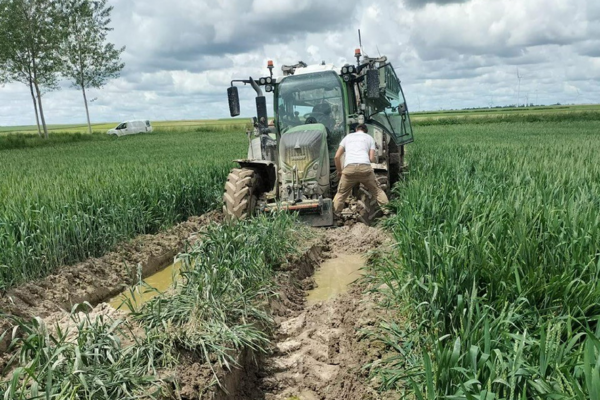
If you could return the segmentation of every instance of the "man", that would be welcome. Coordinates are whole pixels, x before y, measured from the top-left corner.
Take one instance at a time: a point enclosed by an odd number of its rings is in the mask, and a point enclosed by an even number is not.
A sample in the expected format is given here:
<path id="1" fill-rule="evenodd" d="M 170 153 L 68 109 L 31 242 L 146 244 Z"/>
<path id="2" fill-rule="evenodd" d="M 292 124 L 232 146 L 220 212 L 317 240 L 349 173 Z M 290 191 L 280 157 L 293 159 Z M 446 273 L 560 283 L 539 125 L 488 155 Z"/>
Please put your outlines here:
<path id="1" fill-rule="evenodd" d="M 346 200 L 351 193 L 354 186 L 361 184 L 376 198 L 379 205 L 383 206 L 388 203 L 388 199 L 385 193 L 378 185 L 371 163 L 375 161 L 375 142 L 373 138 L 367 134 L 368 129 L 364 124 L 358 126 L 355 132 L 348 135 L 342 140 L 335 156 L 335 163 L 338 176 L 340 179 L 337 192 L 334 198 L 334 214 L 339 218 L 344 207 Z M 346 154 L 343 169 L 341 163 L 341 156 Z"/>

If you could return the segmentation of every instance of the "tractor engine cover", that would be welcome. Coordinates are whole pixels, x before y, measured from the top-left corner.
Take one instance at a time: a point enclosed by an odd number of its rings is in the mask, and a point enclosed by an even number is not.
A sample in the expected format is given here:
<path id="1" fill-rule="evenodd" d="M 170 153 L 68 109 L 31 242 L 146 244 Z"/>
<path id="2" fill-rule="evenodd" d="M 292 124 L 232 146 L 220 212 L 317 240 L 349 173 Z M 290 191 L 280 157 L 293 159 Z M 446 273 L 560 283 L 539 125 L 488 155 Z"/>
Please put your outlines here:
<path id="1" fill-rule="evenodd" d="M 329 163 L 327 143 L 327 133 L 325 127 L 321 124 L 309 124 L 295 127 L 286 132 L 282 137 L 279 146 L 280 165 L 281 177 L 280 181 L 282 186 L 280 192 L 283 198 L 290 201 L 305 199 L 314 199 L 320 196 L 327 197 L 329 185 Z"/>

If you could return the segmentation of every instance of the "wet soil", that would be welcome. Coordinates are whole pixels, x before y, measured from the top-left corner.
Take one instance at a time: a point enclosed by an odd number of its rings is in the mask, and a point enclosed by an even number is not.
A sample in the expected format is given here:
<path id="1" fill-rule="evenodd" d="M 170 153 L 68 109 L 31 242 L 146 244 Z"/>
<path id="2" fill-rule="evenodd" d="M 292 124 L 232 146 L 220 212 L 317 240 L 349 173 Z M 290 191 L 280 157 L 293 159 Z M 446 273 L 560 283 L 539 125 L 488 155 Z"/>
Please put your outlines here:
<path id="1" fill-rule="evenodd" d="M 341 285 L 330 285 L 320 294 L 325 300 L 307 302 L 307 290 L 318 286 L 321 277 L 307 276 L 296 285 L 296 291 L 290 296 L 290 286 L 283 285 L 282 307 L 276 315 L 277 327 L 269 354 L 244 365 L 242 376 L 237 376 L 234 384 L 228 386 L 227 393 L 219 389 L 212 398 L 237 399 L 293 400 L 360 399 L 393 399 L 394 395 L 382 395 L 375 390 L 376 383 L 368 381 L 368 371 L 363 370 L 364 364 L 382 358 L 384 350 L 381 345 L 367 340 L 365 333 L 369 328 L 374 327 L 387 312 L 379 307 L 374 294 L 368 291 L 365 283 L 354 282 L 341 291 Z M 347 261 L 364 263 L 368 251 L 384 245 L 389 238 L 378 229 L 357 224 L 352 226 L 326 230 L 325 237 L 326 252 L 321 255 L 329 265 L 348 269 Z M 349 268 L 356 274 L 355 264 Z M 338 291 L 343 293 L 326 293 Z"/>
<path id="2" fill-rule="evenodd" d="M 364 256 L 357 254 L 338 254 L 336 253 L 334 257 L 322 263 L 314 276 L 316 287 L 308 292 L 307 301 L 307 305 L 311 305 L 320 301 L 324 301 L 332 299 L 348 291 L 350 284 L 357 280 L 363 275 L 366 261 Z"/>
<path id="3" fill-rule="evenodd" d="M 213 372 L 207 366 L 199 363 L 193 354 L 180 353 L 180 364 L 175 371 L 164 371 L 179 382 L 176 399 L 263 399 L 268 400 L 389 399 L 376 391 L 363 366 L 382 357 L 384 349 L 365 338 L 365 330 L 376 325 L 387 312 L 379 307 L 376 299 L 363 282 L 353 283 L 360 275 L 358 268 L 365 262 L 368 251 L 388 245 L 389 239 L 381 230 L 356 223 L 351 226 L 317 230 L 317 236 L 301 254 L 290 259 L 277 274 L 276 279 L 280 289 L 279 294 L 268 306 L 276 322 L 269 354 L 262 355 L 246 351 L 236 357 L 240 366 L 230 371 L 218 371 L 220 386 L 215 384 Z M 86 301 L 94 305 L 113 297 L 135 281 L 139 269 L 145 277 L 168 265 L 187 242 L 195 242 L 197 232 L 210 222 L 220 220 L 218 213 L 191 219 L 159 235 L 142 236 L 103 257 L 62 269 L 59 274 L 13 289 L 0 298 L 0 309 L 18 316 L 42 316 L 48 321 L 68 322 L 66 313 L 73 304 Z M 98 304 L 93 313 L 126 316 L 107 304 Z M 320 294 L 308 303 L 307 295 L 315 286 Z M 0 321 L 0 329 L 6 329 L 6 321 Z M 315 277 L 315 271 L 322 267 L 321 275 Z"/>
<path id="4" fill-rule="evenodd" d="M 384 399 L 368 380 L 368 373 L 362 369 L 365 363 L 382 357 L 382 348 L 365 339 L 364 332 L 375 324 L 385 311 L 379 308 L 372 294 L 366 291 L 365 283 L 349 284 L 347 293 L 335 294 L 343 287 L 338 284 L 330 284 L 324 279 L 326 286 L 319 296 L 327 298 L 323 301 L 306 303 L 302 312 L 281 320 L 276 335 L 272 355 L 266 359 L 261 369 L 261 379 L 259 383 L 266 400 L 365 399 Z M 355 276 L 342 278 L 347 282 L 358 274 L 353 263 L 365 261 L 367 252 L 384 244 L 387 238 L 379 229 L 357 224 L 327 231 L 327 239 L 332 259 L 325 263 L 324 268 L 339 268 L 346 273 L 352 271 Z"/>
<path id="5" fill-rule="evenodd" d="M 172 263 L 176 254 L 184 249 L 185 244 L 194 242 L 199 231 L 210 222 L 219 222 L 222 218 L 221 213 L 213 212 L 197 217 L 193 217 L 161 233 L 154 235 L 142 235 L 122 244 L 115 250 L 102 257 L 89 259 L 75 265 L 62 267 L 54 275 L 13 288 L 0 296 L 0 313 L 27 318 L 36 316 L 44 318 L 54 313 L 63 313 L 70 310 L 76 304 L 87 302 L 93 306 L 113 297 L 142 278 L 149 276 Z M 0 333 L 10 328 L 8 320 L 0 317 Z M 9 334 L 0 345 L 0 353 L 6 349 Z"/>
<path id="6" fill-rule="evenodd" d="M 358 224 L 352 226 L 318 231 L 318 237 L 308 245 L 306 250 L 283 266 L 276 276 L 280 295 L 268 305 L 277 323 L 268 355 L 247 352 L 237 355 L 239 367 L 229 371 L 218 371 L 220 386 L 216 384 L 212 371 L 189 354 L 183 354 L 174 377 L 179 383 L 177 399 L 258 399 L 271 400 L 380 399 L 385 400 L 395 398 L 377 393 L 375 382 L 368 382 L 368 371 L 362 370 L 365 363 L 376 361 L 385 354 L 381 344 L 372 342 L 366 338 L 365 331 L 375 326 L 387 312 L 379 307 L 377 300 L 364 283 L 353 283 L 348 286 L 334 285 L 323 288 L 324 300 L 307 302 L 307 294 L 319 286 L 321 278 L 317 275 L 324 264 L 343 268 L 357 275 L 356 264 L 364 265 L 368 251 L 384 245 L 388 237 L 378 229 Z M 355 264 L 348 268 L 348 260 Z"/>

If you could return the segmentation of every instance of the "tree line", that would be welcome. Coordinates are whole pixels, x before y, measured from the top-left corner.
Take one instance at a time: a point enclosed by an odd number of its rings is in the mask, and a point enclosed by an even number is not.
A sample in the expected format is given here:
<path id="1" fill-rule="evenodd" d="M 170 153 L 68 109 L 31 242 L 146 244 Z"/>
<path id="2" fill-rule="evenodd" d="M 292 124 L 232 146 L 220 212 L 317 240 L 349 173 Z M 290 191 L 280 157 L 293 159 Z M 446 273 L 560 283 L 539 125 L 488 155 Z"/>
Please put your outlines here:
<path id="1" fill-rule="evenodd" d="M 86 89 L 102 87 L 109 79 L 118 77 L 124 65 L 120 57 L 125 48 L 118 48 L 107 40 L 108 32 L 112 30 L 109 25 L 111 21 L 110 17 L 113 7 L 107 5 L 107 0 L 0 0 L 0 84 L 11 82 L 19 82 L 28 86 L 31 95 L 39 136 L 47 139 L 48 133 L 42 99 L 45 93 L 58 89 L 60 79 L 67 79 L 82 92 L 89 132 L 92 132 L 91 127 Z"/>

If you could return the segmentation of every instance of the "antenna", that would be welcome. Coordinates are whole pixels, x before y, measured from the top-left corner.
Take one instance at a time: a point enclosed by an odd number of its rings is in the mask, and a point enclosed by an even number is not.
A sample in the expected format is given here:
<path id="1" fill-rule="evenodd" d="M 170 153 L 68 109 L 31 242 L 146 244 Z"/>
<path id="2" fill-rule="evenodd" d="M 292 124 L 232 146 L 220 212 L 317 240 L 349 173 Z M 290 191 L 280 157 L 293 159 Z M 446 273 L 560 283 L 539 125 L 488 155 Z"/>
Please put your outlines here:
<path id="1" fill-rule="evenodd" d="M 360 50 L 361 48 L 361 53 L 365 54 L 364 53 L 364 50 L 362 44 L 361 33 L 359 28 L 358 30 L 359 44 Z"/>
<path id="2" fill-rule="evenodd" d="M 377 45 L 376 46 L 376 47 L 379 57 L 381 57 L 381 54 Z"/>

